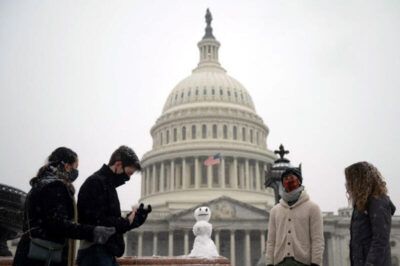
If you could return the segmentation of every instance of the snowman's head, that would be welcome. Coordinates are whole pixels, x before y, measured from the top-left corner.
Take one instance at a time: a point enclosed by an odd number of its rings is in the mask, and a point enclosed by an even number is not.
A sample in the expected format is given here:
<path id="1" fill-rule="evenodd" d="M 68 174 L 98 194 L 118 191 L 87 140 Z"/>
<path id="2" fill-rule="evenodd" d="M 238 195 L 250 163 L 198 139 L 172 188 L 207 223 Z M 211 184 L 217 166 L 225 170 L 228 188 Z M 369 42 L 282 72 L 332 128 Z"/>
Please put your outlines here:
<path id="1" fill-rule="evenodd" d="M 194 213 L 194 218 L 195 216 L 196 221 L 209 221 L 211 216 L 211 212 L 210 208 L 206 207 L 207 206 L 204 206 L 197 208 Z"/>

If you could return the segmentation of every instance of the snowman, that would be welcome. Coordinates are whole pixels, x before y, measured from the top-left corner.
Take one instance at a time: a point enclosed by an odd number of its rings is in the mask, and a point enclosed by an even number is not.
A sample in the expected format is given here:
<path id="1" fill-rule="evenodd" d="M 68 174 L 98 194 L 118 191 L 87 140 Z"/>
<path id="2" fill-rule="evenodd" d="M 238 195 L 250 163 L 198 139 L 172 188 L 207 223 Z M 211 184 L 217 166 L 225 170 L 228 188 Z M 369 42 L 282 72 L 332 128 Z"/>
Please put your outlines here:
<path id="1" fill-rule="evenodd" d="M 211 215 L 211 210 L 207 207 L 203 207 L 196 208 L 194 215 L 196 222 L 193 227 L 193 232 L 195 236 L 193 248 L 188 256 L 193 257 L 207 257 L 205 258 L 218 257 L 219 255 L 216 246 L 211 238 L 212 230 L 212 226 L 209 222 Z"/>

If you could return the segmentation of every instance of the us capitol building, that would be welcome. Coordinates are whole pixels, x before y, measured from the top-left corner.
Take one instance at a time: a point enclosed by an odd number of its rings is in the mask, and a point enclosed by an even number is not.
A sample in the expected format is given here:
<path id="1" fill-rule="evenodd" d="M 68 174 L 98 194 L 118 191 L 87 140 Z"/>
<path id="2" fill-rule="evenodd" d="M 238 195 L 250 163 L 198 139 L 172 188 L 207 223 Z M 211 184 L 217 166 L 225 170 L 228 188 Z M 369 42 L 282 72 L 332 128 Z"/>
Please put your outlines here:
<path id="1" fill-rule="evenodd" d="M 251 96 L 241 83 L 229 76 L 218 60 L 220 44 L 213 35 L 211 24 L 212 17 L 207 9 L 205 35 L 197 45 L 200 53 L 199 63 L 190 76 L 178 83 L 167 98 L 161 115 L 151 129 L 153 144 L 152 150 L 146 153 L 142 160 L 144 168 L 141 181 L 141 201 L 153 205 L 153 211 L 143 226 L 126 234 L 125 240 L 127 243 L 126 256 L 177 256 L 189 254 L 193 244 L 194 236 L 191 230 L 195 222 L 193 211 L 200 206 L 209 206 L 212 211 L 213 238 L 220 254 L 230 259 L 231 265 L 242 266 L 257 265 L 264 252 L 270 210 L 275 203 L 273 190 L 264 188 L 265 174 L 268 165 L 272 165 L 277 158 L 267 145 L 268 128 L 256 111 Z M 348 246 L 351 209 L 344 208 L 339 210 L 339 214 L 324 213 L 325 246 L 324 265 L 337 266 L 350 264 Z M 392 232 L 392 265 L 399 265 L 400 251 L 400 217 L 394 217 Z M 205 166 L 204 162 L 208 157 L 218 153 L 222 156 L 219 164 Z"/>

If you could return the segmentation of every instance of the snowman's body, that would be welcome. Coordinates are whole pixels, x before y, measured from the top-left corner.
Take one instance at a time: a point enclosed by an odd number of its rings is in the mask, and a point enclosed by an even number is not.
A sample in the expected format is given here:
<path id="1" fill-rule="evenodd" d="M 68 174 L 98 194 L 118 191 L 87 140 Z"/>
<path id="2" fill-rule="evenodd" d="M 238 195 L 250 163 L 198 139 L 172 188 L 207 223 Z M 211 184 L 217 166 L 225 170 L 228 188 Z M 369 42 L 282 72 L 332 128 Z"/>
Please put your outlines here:
<path id="1" fill-rule="evenodd" d="M 219 256 L 216 246 L 211 238 L 212 230 L 212 225 L 208 222 L 212 213 L 208 207 L 200 207 L 195 210 L 194 215 L 197 221 L 193 227 L 193 232 L 195 236 L 193 247 L 192 251 L 190 252 L 189 256 L 198 257 L 207 257 L 207 258 Z"/>

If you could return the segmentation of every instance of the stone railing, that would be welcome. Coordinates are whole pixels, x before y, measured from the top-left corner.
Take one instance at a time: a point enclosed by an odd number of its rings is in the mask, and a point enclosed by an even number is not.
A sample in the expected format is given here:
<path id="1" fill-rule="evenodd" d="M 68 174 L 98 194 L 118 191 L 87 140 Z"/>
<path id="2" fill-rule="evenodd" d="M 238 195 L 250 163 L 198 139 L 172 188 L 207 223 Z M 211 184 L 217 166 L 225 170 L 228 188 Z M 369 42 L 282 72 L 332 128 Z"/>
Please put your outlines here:
<path id="1" fill-rule="evenodd" d="M 228 259 L 224 257 L 220 257 L 212 259 L 195 258 L 181 257 L 158 257 L 155 256 L 151 257 L 127 257 L 119 258 L 118 262 L 120 266 L 159 266 L 163 265 L 168 266 L 213 266 L 230 266 L 230 263 Z M 12 257 L 0 257 L 0 266 L 11 266 L 13 259 Z"/>

